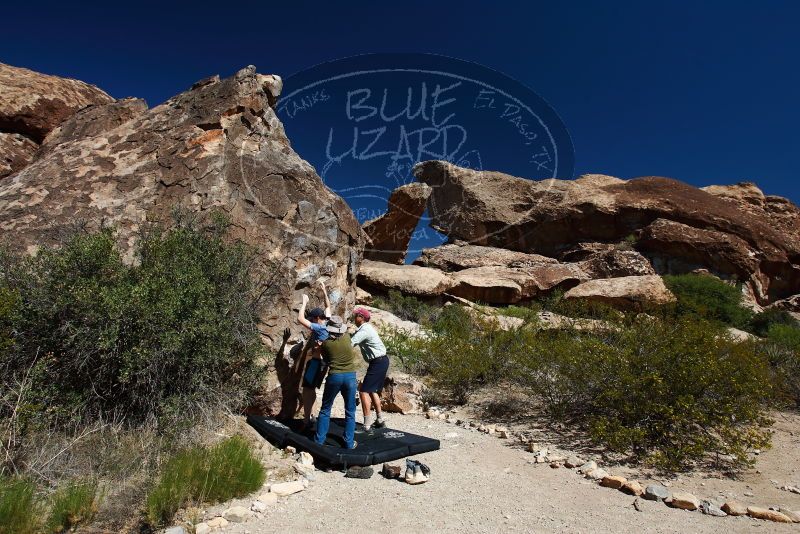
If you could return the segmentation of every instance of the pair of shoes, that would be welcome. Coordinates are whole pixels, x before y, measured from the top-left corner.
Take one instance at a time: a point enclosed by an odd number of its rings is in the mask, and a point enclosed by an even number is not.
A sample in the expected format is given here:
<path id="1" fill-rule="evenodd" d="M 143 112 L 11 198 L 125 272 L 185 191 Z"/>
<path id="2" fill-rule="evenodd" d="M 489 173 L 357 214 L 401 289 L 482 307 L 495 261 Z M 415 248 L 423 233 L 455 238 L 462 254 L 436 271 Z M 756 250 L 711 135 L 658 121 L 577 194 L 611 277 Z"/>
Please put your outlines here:
<path id="1" fill-rule="evenodd" d="M 406 470 L 404 478 L 407 483 L 413 485 L 424 483 L 430 479 L 430 470 L 428 466 L 418 461 L 410 459 L 406 459 Z"/>
<path id="2" fill-rule="evenodd" d="M 379 414 L 376 419 L 374 425 L 375 428 L 384 428 L 386 425 L 386 420 L 383 416 L 382 414 Z"/>
<path id="3" fill-rule="evenodd" d="M 366 416 L 364 418 L 364 422 L 363 424 L 364 430 L 368 431 L 371 430 L 375 422 L 376 418 L 375 414 L 371 412 Z"/>

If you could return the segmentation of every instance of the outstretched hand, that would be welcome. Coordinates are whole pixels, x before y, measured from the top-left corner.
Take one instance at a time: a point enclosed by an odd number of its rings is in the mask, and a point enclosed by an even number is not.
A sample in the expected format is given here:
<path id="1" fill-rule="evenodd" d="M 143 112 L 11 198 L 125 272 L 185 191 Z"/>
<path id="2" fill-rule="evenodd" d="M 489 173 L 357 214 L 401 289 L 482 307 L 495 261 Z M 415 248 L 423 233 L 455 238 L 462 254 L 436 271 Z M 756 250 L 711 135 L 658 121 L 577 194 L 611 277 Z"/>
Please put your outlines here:
<path id="1" fill-rule="evenodd" d="M 305 305 L 308 303 L 309 299 L 308 295 L 304 294 L 303 293 L 301 297 L 303 305 Z"/>
<path id="2" fill-rule="evenodd" d="M 283 342 L 286 343 L 291 336 L 291 332 L 289 328 L 288 327 L 284 329 L 283 334 Z"/>

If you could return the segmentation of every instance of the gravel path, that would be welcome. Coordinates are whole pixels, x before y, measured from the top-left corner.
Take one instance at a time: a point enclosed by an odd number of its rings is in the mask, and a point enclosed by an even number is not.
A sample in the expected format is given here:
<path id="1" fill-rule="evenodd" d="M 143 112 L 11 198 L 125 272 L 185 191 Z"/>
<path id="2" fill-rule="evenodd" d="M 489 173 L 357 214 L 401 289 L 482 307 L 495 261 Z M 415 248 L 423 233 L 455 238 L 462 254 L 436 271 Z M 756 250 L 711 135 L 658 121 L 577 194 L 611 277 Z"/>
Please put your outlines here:
<path id="1" fill-rule="evenodd" d="M 632 505 L 635 498 L 587 481 L 568 469 L 552 469 L 546 464 L 531 464 L 532 455 L 509 446 L 505 440 L 456 427 L 441 420 L 428 420 L 421 416 L 393 416 L 390 427 L 441 439 L 441 450 L 419 456 L 432 470 L 431 481 L 414 487 L 398 481 L 386 480 L 377 473 L 369 480 L 347 479 L 340 472 L 317 473 L 316 478 L 305 491 L 285 499 L 245 523 L 228 525 L 223 532 L 242 534 L 320 532 L 370 533 L 379 532 L 429 533 L 472 532 L 696 532 L 700 533 L 763 532 L 800 532 L 800 526 L 784 525 L 738 517 L 714 518 L 695 512 L 682 511 L 640 499 L 643 511 L 636 511 Z M 232 504 L 249 505 L 252 499 Z"/>

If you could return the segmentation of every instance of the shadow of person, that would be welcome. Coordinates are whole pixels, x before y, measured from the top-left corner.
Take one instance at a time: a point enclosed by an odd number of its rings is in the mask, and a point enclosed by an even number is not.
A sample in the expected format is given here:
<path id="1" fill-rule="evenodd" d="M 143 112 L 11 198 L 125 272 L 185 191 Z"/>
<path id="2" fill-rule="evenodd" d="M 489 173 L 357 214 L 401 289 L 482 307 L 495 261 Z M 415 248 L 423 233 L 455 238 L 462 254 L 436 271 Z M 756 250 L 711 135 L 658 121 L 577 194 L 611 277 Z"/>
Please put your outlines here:
<path id="1" fill-rule="evenodd" d="M 302 406 L 301 385 L 306 353 L 305 348 L 305 341 L 300 341 L 291 346 L 287 352 L 286 348 L 291 333 L 288 328 L 284 330 L 282 343 L 276 354 L 274 366 L 281 389 L 281 408 L 276 418 L 280 420 L 290 420 L 296 415 Z"/>

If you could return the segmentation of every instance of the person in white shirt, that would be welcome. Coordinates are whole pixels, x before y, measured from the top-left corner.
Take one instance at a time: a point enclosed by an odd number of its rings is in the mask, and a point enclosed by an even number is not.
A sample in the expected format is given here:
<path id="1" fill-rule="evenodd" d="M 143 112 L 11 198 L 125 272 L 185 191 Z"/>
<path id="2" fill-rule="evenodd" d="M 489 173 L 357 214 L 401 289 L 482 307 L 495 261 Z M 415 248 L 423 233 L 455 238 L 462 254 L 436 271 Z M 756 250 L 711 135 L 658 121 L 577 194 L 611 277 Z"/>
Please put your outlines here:
<path id="1" fill-rule="evenodd" d="M 382 391 L 389 366 L 389 359 L 387 355 L 385 346 L 376 331 L 369 322 L 371 313 L 363 307 L 356 307 L 353 312 L 354 323 L 357 327 L 356 331 L 351 337 L 351 342 L 354 347 L 358 346 L 365 361 L 369 364 L 368 369 L 360 387 L 359 393 L 364 419 L 364 429 L 368 431 L 372 429 L 373 425 L 379 428 L 385 426 L 386 422 L 381 411 L 380 391 Z M 373 405 L 375 410 L 372 412 Z"/>

